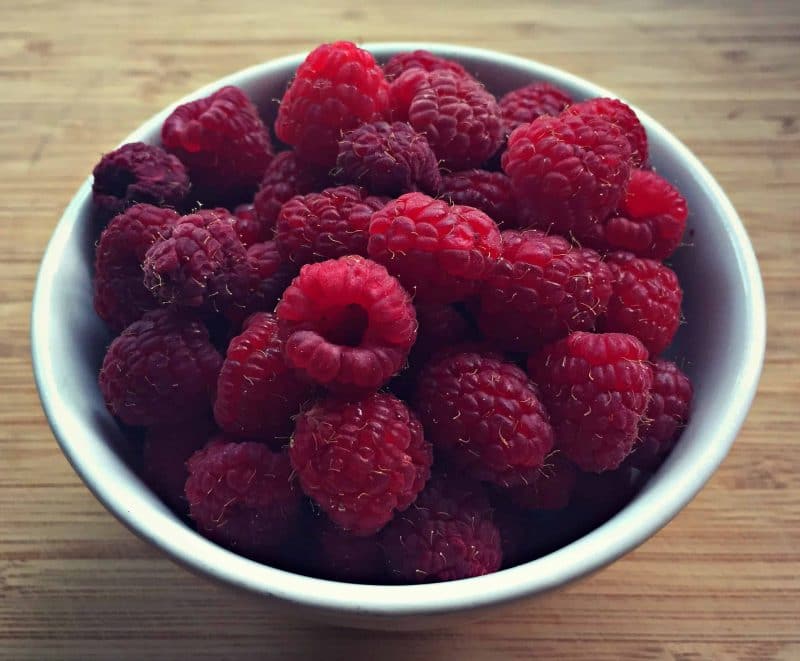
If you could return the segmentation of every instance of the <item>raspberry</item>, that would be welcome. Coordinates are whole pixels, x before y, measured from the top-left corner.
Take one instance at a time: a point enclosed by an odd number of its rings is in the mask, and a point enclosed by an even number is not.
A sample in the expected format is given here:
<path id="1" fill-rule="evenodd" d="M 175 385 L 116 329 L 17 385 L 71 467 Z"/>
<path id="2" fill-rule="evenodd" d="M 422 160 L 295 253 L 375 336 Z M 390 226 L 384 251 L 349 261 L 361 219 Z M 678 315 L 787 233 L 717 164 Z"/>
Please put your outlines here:
<path id="1" fill-rule="evenodd" d="M 468 340 L 471 334 L 469 322 L 465 318 L 456 308 L 450 305 L 429 304 L 415 306 L 418 323 L 418 335 L 412 351 L 416 357 L 422 361 L 427 362 L 428 358 L 440 350 Z"/>
<path id="2" fill-rule="evenodd" d="M 476 291 L 479 281 L 487 276 L 501 252 L 500 233 L 495 223 L 484 213 L 474 208 L 458 205 L 452 206 L 441 200 L 435 200 L 421 193 L 408 193 L 389 203 L 381 210 L 373 214 L 369 229 L 368 253 L 371 258 L 385 265 L 420 302 L 448 303 L 464 299 Z"/>
<path id="3" fill-rule="evenodd" d="M 271 232 L 264 228 L 258 218 L 253 204 L 241 204 L 234 209 L 232 214 L 235 220 L 235 228 L 242 244 L 246 247 L 259 242 L 265 241 L 271 236 Z"/>
<path id="4" fill-rule="evenodd" d="M 477 167 L 495 153 L 501 145 L 503 137 L 503 125 L 495 98 L 474 79 L 445 70 L 426 71 L 420 68 L 411 68 L 398 77 L 389 87 L 389 98 L 393 120 L 406 121 L 418 132 L 425 135 L 434 152 L 444 167 L 454 171 Z"/>
<path id="5" fill-rule="evenodd" d="M 189 171 L 194 193 L 205 202 L 237 201 L 252 195 L 273 155 L 268 131 L 259 117 L 257 109 L 241 89 L 227 85 L 207 97 L 178 106 L 164 122 L 161 134 L 163 145 L 184 163 Z"/>
<path id="6" fill-rule="evenodd" d="M 593 233 L 582 238 L 583 242 L 599 249 L 612 250 L 616 249 L 629 251 L 640 257 L 662 260 L 670 256 L 680 244 L 685 228 L 688 214 L 686 202 L 677 189 L 655 172 L 633 169 L 621 206 L 612 216 L 596 226 Z"/>
<path id="7" fill-rule="evenodd" d="M 264 445 L 252 442 L 227 442 L 223 439 L 211 443 L 190 457 L 187 463 L 189 476 L 185 485 L 185 492 L 190 508 L 190 515 L 201 533 L 223 545 L 237 551 L 257 555 L 273 552 L 286 542 L 296 527 L 300 516 L 301 494 L 292 481 L 291 467 L 286 452 L 274 452 Z"/>
<path id="8" fill-rule="evenodd" d="M 534 510 L 561 510 L 568 506 L 576 483 L 577 473 L 573 465 L 559 453 L 555 453 L 552 457 L 548 457 L 543 467 L 528 484 L 518 486 L 506 491 L 513 503 L 520 508 Z"/>
<path id="9" fill-rule="evenodd" d="M 283 357 L 283 343 L 278 336 L 278 323 L 273 314 L 261 312 L 253 315 L 245 321 L 241 333 L 231 341 L 217 381 L 217 394 L 214 406 L 214 416 L 221 429 L 231 434 L 280 446 L 285 442 L 292 428 L 292 417 L 299 412 L 301 405 L 310 394 L 310 387 L 299 380 L 286 364 Z"/>
<path id="10" fill-rule="evenodd" d="M 388 394 L 372 393 L 361 398 L 348 401 L 334 397 L 323 399 L 299 416 L 289 447 L 289 455 L 303 491 L 316 502 L 334 523 L 358 536 L 370 536 L 382 528 L 393 516 L 396 511 L 403 511 L 413 502 L 429 478 L 432 455 L 430 446 L 423 437 L 422 426 L 403 402 Z"/>
<path id="11" fill-rule="evenodd" d="M 440 196 L 452 204 L 464 205 L 474 207 L 484 212 L 500 226 L 511 228 L 516 227 L 518 213 L 516 201 L 509 178 L 501 172 L 493 172 L 477 169 L 473 169 L 443 176 L 440 191 Z"/>
<path id="12" fill-rule="evenodd" d="M 607 98 L 595 98 L 571 105 L 565 112 L 574 115 L 601 117 L 619 127 L 623 134 L 629 142 L 631 149 L 631 162 L 634 167 L 641 167 L 647 164 L 648 156 L 648 145 L 646 131 L 633 110 L 628 105 L 617 99 Z"/>
<path id="13" fill-rule="evenodd" d="M 145 481 L 168 506 L 181 516 L 188 515 L 188 504 L 185 498 L 184 487 L 188 474 L 185 463 L 194 452 L 202 448 L 208 441 L 214 426 L 203 415 L 175 424 L 164 424 L 148 428 L 143 445 L 143 476 Z"/>
<path id="14" fill-rule="evenodd" d="M 424 582 L 453 580 L 488 574 L 499 569 L 502 562 L 500 534 L 492 519 L 493 512 L 482 486 L 455 476 L 438 475 L 433 477 L 412 506 L 388 525 L 381 536 L 390 573 L 399 580 L 419 583 Z"/>
<path id="15" fill-rule="evenodd" d="M 510 132 L 524 124 L 528 124 L 540 116 L 556 116 L 573 103 L 572 99 L 565 91 L 547 83 L 534 83 L 511 91 L 501 98 L 498 103 L 501 113 L 506 125 L 506 130 Z"/>
<path id="16" fill-rule="evenodd" d="M 320 545 L 319 569 L 323 572 L 323 577 L 332 580 L 373 583 L 381 580 L 385 573 L 385 559 L 377 537 L 359 537 L 340 529 L 323 519 L 318 526 Z"/>
<path id="17" fill-rule="evenodd" d="M 629 253 L 617 252 L 607 256 L 606 261 L 614 276 L 613 292 L 606 311 L 598 323 L 604 331 L 628 333 L 638 338 L 654 358 L 671 343 L 680 323 L 682 292 L 677 275 L 668 267 L 654 260 L 638 258 Z"/>
<path id="18" fill-rule="evenodd" d="M 99 375 L 99 385 L 110 412 L 127 424 L 147 426 L 192 418 L 205 412 L 211 402 L 222 358 L 210 343 L 207 331 L 200 322 L 184 318 L 169 310 L 160 309 L 148 312 L 139 320 L 130 325 L 111 344 L 105 356 Z"/>
<path id="19" fill-rule="evenodd" d="M 341 257 L 350 254 L 366 255 L 369 223 L 373 213 L 383 207 L 388 200 L 379 197 L 369 196 L 365 190 L 356 186 L 342 186 L 327 189 L 319 193 L 311 193 L 304 196 L 296 196 L 284 204 L 278 216 L 275 233 L 275 239 L 282 257 L 298 265 Z"/>
<path id="20" fill-rule="evenodd" d="M 515 130 L 508 139 L 508 147 L 501 160 L 503 169 L 510 177 L 514 191 L 520 203 L 525 206 L 525 217 L 520 219 L 520 226 L 530 225 L 568 236 L 573 235 L 578 237 L 591 232 L 593 226 L 609 215 L 618 205 L 629 177 L 630 167 L 630 145 L 618 127 L 600 117 L 563 114 L 558 117 L 541 116 L 528 125 L 524 125 Z"/>
<path id="21" fill-rule="evenodd" d="M 276 309 L 282 337 L 286 339 L 285 354 L 289 364 L 304 371 L 316 382 L 339 390 L 376 389 L 386 382 L 403 364 L 416 337 L 416 316 L 408 295 L 397 280 L 389 275 L 383 266 L 357 256 L 349 256 L 338 259 L 304 266 L 299 275 L 287 289 Z"/>
<path id="22" fill-rule="evenodd" d="M 269 236 L 274 226 L 281 208 L 283 204 L 296 195 L 309 193 L 314 190 L 324 188 L 320 181 L 322 177 L 318 175 L 312 170 L 299 163 L 293 151 L 288 151 L 277 154 L 266 169 L 259 190 L 254 197 L 254 208 L 263 232 Z"/>
<path id="23" fill-rule="evenodd" d="M 399 53 L 391 57 L 383 67 L 384 73 L 388 81 L 392 81 L 406 71 L 413 68 L 418 68 L 428 72 L 439 70 L 445 70 L 464 77 L 470 77 L 467 72 L 458 62 L 436 56 L 428 51 L 419 49 L 414 51 Z"/>
<path id="24" fill-rule="evenodd" d="M 406 122 L 389 123 L 381 121 L 362 125 L 344 134 L 339 144 L 336 167 L 339 179 L 345 182 L 366 186 L 372 193 L 393 196 L 419 189 L 434 193 L 440 188 L 441 180 L 437 158 L 424 136 L 418 133 Z"/>
<path id="25" fill-rule="evenodd" d="M 503 486 L 513 486 L 526 483 L 538 472 L 553 445 L 553 432 L 533 384 L 524 372 L 514 365 L 473 353 L 458 353 L 429 363 L 421 373 L 415 399 L 416 411 L 435 450 L 457 466 L 469 477 Z"/>
<path id="26" fill-rule="evenodd" d="M 247 259 L 247 253 L 236 231 L 236 220 L 224 209 L 199 211 L 181 218 L 173 225 L 167 228 L 147 252 L 144 261 L 144 284 L 163 303 L 206 310 L 224 311 L 238 301 L 245 300 L 256 285 L 256 276 Z"/>
<path id="27" fill-rule="evenodd" d="M 496 341 L 508 350 L 530 351 L 547 342 L 564 336 L 574 330 L 594 330 L 596 318 L 605 311 L 612 292 L 612 273 L 594 250 L 576 248 L 559 235 L 546 236 L 536 231 L 510 231 L 502 232 L 503 254 L 482 286 L 480 296 L 479 326 L 486 337 Z"/>
<path id="28" fill-rule="evenodd" d="M 164 209 L 145 204 L 140 204 L 132 207 L 114 218 L 102 233 L 97 248 L 95 257 L 94 308 L 99 317 L 105 321 L 113 331 L 118 332 L 141 317 L 146 311 L 156 307 L 157 302 L 143 284 L 142 262 L 148 249 L 166 228 L 178 219 L 178 214 L 169 209 Z"/>
<path id="29" fill-rule="evenodd" d="M 388 85 L 381 70 L 370 53 L 349 42 L 341 41 L 330 44 L 322 44 L 310 53 L 298 69 L 295 77 L 281 101 L 275 126 L 276 135 L 286 143 L 294 146 L 298 156 L 311 163 L 328 169 L 335 164 L 339 140 L 342 133 L 359 125 L 384 118 L 388 109 Z"/>
<path id="30" fill-rule="evenodd" d="M 136 203 L 148 203 L 153 205 L 180 208 L 188 195 L 190 186 L 189 178 L 183 165 L 176 157 L 169 154 L 159 147 L 138 142 L 126 144 L 102 157 L 93 170 L 94 181 L 92 188 L 94 217 L 97 222 L 103 225 L 109 220 Z"/>
<path id="31" fill-rule="evenodd" d="M 556 447 L 562 450 L 567 458 L 584 471 L 602 472 L 618 467 L 631 451 L 636 440 L 638 426 L 646 409 L 653 377 L 647 358 L 647 351 L 640 341 L 631 335 L 616 333 L 595 334 L 577 331 L 531 356 L 528 365 L 533 380 L 537 383 L 554 428 L 557 441 Z"/>

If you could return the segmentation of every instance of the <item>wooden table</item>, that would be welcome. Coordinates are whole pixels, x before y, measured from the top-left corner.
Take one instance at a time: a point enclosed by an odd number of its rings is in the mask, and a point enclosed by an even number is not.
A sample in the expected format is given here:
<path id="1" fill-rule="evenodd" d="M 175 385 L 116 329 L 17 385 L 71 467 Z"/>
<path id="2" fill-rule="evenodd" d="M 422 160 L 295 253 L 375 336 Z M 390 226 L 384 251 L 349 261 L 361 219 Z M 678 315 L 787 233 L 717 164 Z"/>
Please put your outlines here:
<path id="1" fill-rule="evenodd" d="M 523 0 L 423 3 L 416 12 L 393 0 L 365 2 L 249 2 L 4 0 L 0 6 L 0 242 L 3 267 L 0 306 L 0 657 L 12 659 L 207 658 L 438 659 L 442 658 L 715 659 L 800 659 L 800 463 L 797 440 L 800 424 L 800 295 L 800 2 L 662 2 L 568 3 L 559 8 Z M 466 43 L 532 57 L 596 81 L 644 107 L 696 151 L 730 194 L 754 241 L 765 280 L 769 310 L 769 347 L 759 395 L 733 451 L 709 485 L 677 519 L 642 547 L 592 578 L 474 625 L 415 635 L 337 630 L 265 612 L 259 604 L 190 575 L 124 529 L 89 493 L 60 453 L 40 409 L 30 370 L 28 330 L 29 305 L 38 262 L 59 214 L 100 155 L 166 103 L 230 71 L 336 38 L 359 40 L 428 40 Z"/>

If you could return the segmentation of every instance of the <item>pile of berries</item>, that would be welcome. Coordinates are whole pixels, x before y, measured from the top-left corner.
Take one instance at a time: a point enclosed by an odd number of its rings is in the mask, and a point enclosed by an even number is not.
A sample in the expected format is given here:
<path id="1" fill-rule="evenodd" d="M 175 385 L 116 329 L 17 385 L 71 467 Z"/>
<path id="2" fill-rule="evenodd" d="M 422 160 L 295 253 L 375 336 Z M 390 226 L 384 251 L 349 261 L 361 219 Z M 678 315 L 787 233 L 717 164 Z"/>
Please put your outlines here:
<path id="1" fill-rule="evenodd" d="M 676 275 L 664 262 L 681 243 L 688 212 L 681 194 L 649 166 L 646 133 L 631 107 L 607 97 L 575 103 L 565 91 L 537 82 L 497 99 L 461 65 L 423 51 L 398 54 L 382 65 L 350 42 L 319 45 L 301 64 L 282 99 L 273 125 L 284 151 L 273 144 L 263 117 L 243 91 L 232 86 L 176 108 L 162 125 L 161 146 L 130 143 L 103 157 L 94 170 L 94 220 L 98 234 L 93 298 L 96 312 L 117 336 L 108 348 L 98 379 L 107 407 L 128 429 L 144 428 L 141 469 L 144 478 L 179 515 L 188 517 L 200 533 L 247 557 L 309 574 L 346 581 L 404 583 L 469 578 L 533 559 L 585 533 L 623 506 L 671 450 L 688 418 L 693 387 L 677 365 L 661 357 L 679 327 L 682 292 Z"/>

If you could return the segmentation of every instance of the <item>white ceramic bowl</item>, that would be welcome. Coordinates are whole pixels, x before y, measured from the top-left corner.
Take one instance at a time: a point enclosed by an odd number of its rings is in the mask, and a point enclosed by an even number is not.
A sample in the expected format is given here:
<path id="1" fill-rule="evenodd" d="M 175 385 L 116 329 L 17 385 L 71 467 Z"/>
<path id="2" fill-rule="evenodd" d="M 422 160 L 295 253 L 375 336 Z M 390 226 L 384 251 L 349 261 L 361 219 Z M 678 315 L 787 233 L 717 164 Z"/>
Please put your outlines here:
<path id="1" fill-rule="evenodd" d="M 306 577 L 264 566 L 228 551 L 203 538 L 175 517 L 129 468 L 127 442 L 104 405 L 95 380 L 109 335 L 93 311 L 91 298 L 92 242 L 90 226 L 91 179 L 84 181 L 59 222 L 43 258 L 32 308 L 32 347 L 34 371 L 44 410 L 66 457 L 97 498 L 129 528 L 186 567 L 221 582 L 278 601 L 331 623 L 376 628 L 427 628 L 472 612 L 550 590 L 601 568 L 645 541 L 677 514 L 701 488 L 728 453 L 752 401 L 762 367 L 765 343 L 765 306 L 761 279 L 753 249 L 737 213 L 715 180 L 692 153 L 656 121 L 637 109 L 649 136 L 652 162 L 666 178 L 676 183 L 689 202 L 691 247 L 680 248 L 673 261 L 685 291 L 684 308 L 686 323 L 679 332 L 674 351 L 683 358 L 696 389 L 692 417 L 675 451 L 635 499 L 613 518 L 589 534 L 543 558 L 486 576 L 441 584 L 405 586 L 352 585 Z M 548 81 L 565 89 L 577 99 L 615 95 L 575 76 L 535 62 L 490 51 L 449 45 L 418 43 L 366 44 L 380 61 L 398 52 L 422 47 L 459 61 L 497 95 L 535 80 Z M 237 85 L 249 93 L 267 117 L 274 116 L 276 102 L 304 55 L 294 55 L 255 66 L 217 81 L 178 102 L 207 95 L 222 85 Z M 123 141 L 158 142 L 161 124 L 172 108 L 168 108 L 146 122 Z"/>

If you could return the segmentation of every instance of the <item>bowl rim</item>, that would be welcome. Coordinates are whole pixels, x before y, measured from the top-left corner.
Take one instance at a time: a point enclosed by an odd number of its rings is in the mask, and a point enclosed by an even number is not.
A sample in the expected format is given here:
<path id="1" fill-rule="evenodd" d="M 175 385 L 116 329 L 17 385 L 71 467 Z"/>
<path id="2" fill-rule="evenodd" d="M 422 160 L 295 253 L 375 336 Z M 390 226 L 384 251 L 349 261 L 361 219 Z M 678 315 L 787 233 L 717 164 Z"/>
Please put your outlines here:
<path id="1" fill-rule="evenodd" d="M 738 254 L 738 270 L 751 296 L 745 305 L 749 321 L 745 341 L 744 370 L 737 379 L 736 388 L 721 421 L 715 442 L 708 442 L 698 463 L 669 482 L 645 491 L 610 520 L 570 544 L 536 560 L 484 576 L 445 583 L 395 586 L 351 584 L 304 576 L 257 563 L 222 548 L 193 531 L 158 502 L 127 502 L 131 494 L 112 473 L 97 468 L 95 460 L 78 452 L 73 436 L 81 425 L 59 396 L 59 387 L 50 371 L 50 326 L 48 320 L 57 268 L 81 207 L 91 195 L 91 177 L 87 177 L 66 208 L 48 244 L 37 277 L 31 312 L 31 350 L 35 381 L 48 422 L 66 458 L 97 499 L 129 529 L 190 570 L 251 593 L 274 597 L 302 608 L 353 615 L 390 616 L 452 613 L 496 605 L 553 589 L 600 569 L 635 548 L 668 523 L 698 492 L 725 458 L 746 416 L 755 395 L 764 359 L 766 335 L 766 321 L 763 285 L 754 250 L 737 212 L 715 179 L 687 147 L 648 114 L 633 106 L 650 134 L 656 132 L 714 199 Z M 495 64 L 527 69 L 533 77 L 565 82 L 596 96 L 621 97 L 578 76 L 533 60 L 486 49 L 434 42 L 373 42 L 360 45 L 380 58 L 400 51 L 425 49 L 445 57 L 464 56 L 489 60 Z M 308 53 L 303 52 L 263 62 L 223 77 L 183 97 L 144 122 L 120 144 L 141 139 L 177 105 L 207 95 L 223 85 L 242 85 L 290 66 L 296 67 Z"/>

